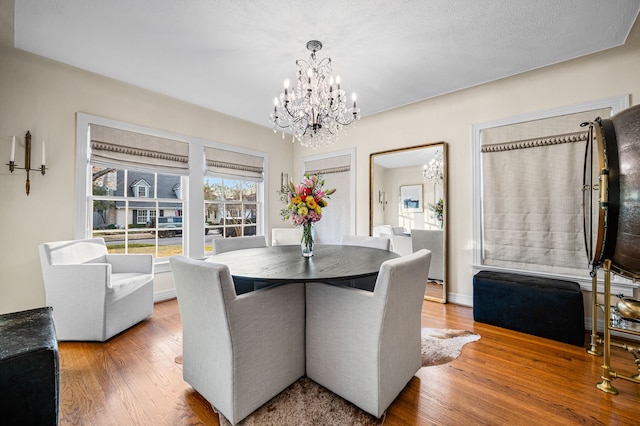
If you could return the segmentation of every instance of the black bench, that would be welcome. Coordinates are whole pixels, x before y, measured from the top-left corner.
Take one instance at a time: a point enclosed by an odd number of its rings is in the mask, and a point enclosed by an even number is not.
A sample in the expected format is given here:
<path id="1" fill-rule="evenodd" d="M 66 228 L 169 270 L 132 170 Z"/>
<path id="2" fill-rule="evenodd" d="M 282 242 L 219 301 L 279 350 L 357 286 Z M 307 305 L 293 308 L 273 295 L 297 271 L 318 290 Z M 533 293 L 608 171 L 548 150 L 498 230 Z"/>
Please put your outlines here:
<path id="1" fill-rule="evenodd" d="M 583 296 L 579 284 L 574 282 L 519 274 L 489 271 L 481 271 L 473 277 L 473 306 L 474 320 L 480 322 L 583 347 L 585 340 Z"/>
<path id="2" fill-rule="evenodd" d="M 46 307 L 0 315 L 0 423 L 4 425 L 56 425 L 58 420 L 59 370 L 58 345 L 50 307 Z"/>

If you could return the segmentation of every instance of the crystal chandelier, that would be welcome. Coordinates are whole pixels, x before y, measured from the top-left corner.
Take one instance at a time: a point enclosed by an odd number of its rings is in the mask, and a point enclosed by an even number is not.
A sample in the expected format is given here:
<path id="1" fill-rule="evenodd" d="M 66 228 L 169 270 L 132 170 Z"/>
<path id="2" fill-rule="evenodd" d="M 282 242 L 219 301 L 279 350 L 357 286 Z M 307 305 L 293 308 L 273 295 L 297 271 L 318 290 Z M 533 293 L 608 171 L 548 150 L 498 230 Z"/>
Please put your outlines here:
<path id="1" fill-rule="evenodd" d="M 429 164 L 424 166 L 423 173 L 424 178 L 430 180 L 434 181 L 436 183 L 441 184 L 443 180 L 443 159 L 441 151 L 437 150 L 433 159 L 429 163 Z"/>
<path id="2" fill-rule="evenodd" d="M 322 43 L 316 40 L 312 40 L 307 43 L 307 49 L 312 52 L 308 61 L 298 59 L 296 63 L 298 72 L 296 86 L 291 89 L 289 79 L 284 80 L 284 91 L 274 101 L 274 108 L 270 118 L 273 126 L 274 133 L 281 130 L 284 139 L 285 130 L 293 134 L 292 142 L 299 141 L 302 146 L 316 148 L 322 145 L 329 145 L 336 141 L 343 126 L 347 126 L 360 118 L 360 110 L 356 105 L 356 95 L 352 95 L 353 108 L 347 108 L 345 91 L 340 88 L 340 76 L 332 77 L 331 58 L 327 58 L 317 61 L 316 52 L 322 49 Z"/>

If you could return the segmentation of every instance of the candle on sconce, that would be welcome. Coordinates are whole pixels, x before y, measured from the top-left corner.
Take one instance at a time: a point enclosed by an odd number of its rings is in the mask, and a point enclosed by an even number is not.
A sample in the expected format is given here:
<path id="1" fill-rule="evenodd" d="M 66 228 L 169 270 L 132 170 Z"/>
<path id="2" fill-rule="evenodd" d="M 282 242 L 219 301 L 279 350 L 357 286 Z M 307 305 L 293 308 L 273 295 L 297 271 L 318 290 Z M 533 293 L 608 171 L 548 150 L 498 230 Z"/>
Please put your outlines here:
<path id="1" fill-rule="evenodd" d="M 14 135 L 12 138 L 12 145 L 11 149 L 10 162 L 14 162 L 15 160 L 15 146 L 16 140 Z"/>
<path id="2" fill-rule="evenodd" d="M 43 139 L 42 144 L 42 163 L 40 163 L 44 166 L 46 164 L 45 161 L 45 142 Z"/>

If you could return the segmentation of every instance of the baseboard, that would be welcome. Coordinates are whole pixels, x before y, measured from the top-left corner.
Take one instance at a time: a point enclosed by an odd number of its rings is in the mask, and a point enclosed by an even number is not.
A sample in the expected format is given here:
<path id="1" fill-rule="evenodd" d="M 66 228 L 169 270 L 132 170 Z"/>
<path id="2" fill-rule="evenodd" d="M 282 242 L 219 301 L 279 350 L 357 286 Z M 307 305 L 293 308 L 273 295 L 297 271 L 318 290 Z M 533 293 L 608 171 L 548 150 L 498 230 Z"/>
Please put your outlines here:
<path id="1" fill-rule="evenodd" d="M 453 293 L 448 293 L 447 296 L 447 302 L 449 302 L 455 304 L 471 307 L 473 306 L 473 296 L 464 295 Z"/>
<path id="2" fill-rule="evenodd" d="M 162 291 L 156 292 L 154 292 L 154 303 L 160 302 L 171 299 L 176 298 L 176 293 L 175 289 L 171 289 Z"/>

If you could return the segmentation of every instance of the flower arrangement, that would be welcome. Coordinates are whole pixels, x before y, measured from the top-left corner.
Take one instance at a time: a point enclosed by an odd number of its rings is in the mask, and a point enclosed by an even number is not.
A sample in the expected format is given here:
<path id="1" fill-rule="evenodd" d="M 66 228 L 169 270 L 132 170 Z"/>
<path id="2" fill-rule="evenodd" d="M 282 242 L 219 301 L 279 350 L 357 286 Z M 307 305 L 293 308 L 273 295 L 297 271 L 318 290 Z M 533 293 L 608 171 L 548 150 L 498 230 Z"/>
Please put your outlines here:
<path id="1" fill-rule="evenodd" d="M 443 214 L 444 202 L 442 198 L 441 197 L 436 204 L 429 204 L 429 209 L 433 212 L 432 216 L 437 220 L 441 228 L 443 225 Z"/>
<path id="2" fill-rule="evenodd" d="M 313 238 L 313 231 L 312 224 L 322 219 L 322 209 L 328 206 L 327 200 L 337 189 L 323 190 L 324 180 L 318 175 L 310 175 L 306 174 L 301 184 L 295 185 L 291 182 L 280 191 L 281 200 L 286 203 L 286 207 L 279 212 L 284 220 L 289 220 L 293 225 L 302 226 L 301 244 L 303 247 L 303 254 L 306 245 L 312 256 Z"/>

